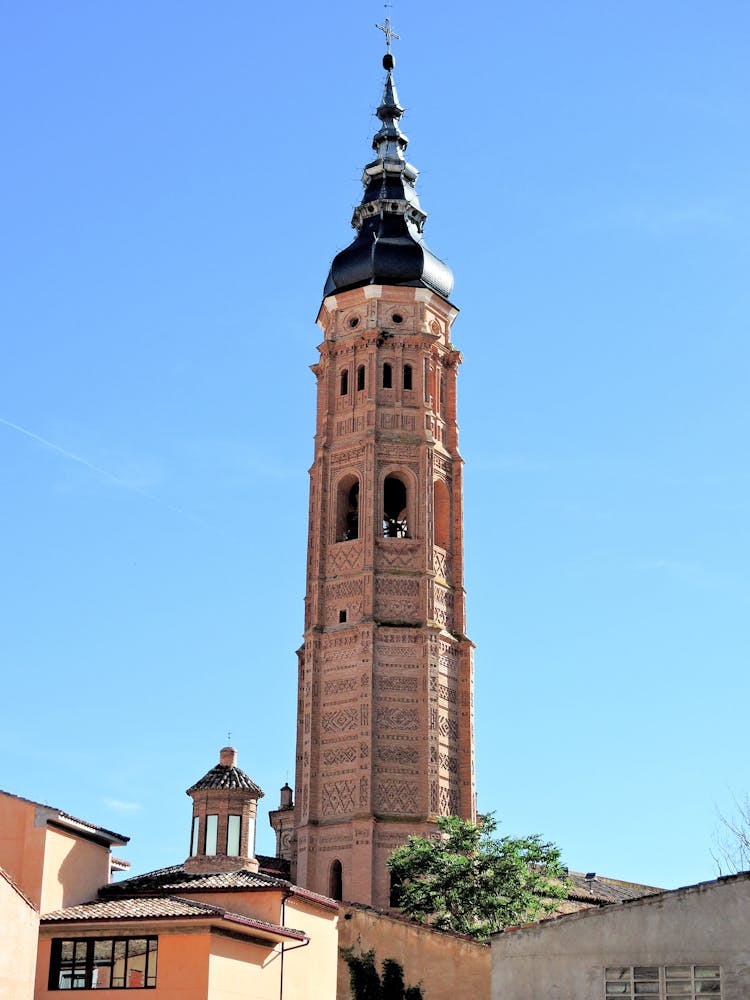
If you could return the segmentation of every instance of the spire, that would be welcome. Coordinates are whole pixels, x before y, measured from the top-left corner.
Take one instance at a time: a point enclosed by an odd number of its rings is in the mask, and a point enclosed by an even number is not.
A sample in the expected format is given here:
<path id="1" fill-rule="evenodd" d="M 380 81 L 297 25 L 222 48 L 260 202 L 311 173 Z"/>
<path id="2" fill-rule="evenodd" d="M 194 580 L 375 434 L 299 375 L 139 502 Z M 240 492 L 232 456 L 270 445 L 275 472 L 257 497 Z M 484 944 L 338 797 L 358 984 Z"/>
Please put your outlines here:
<path id="1" fill-rule="evenodd" d="M 324 296 L 369 284 L 425 286 L 447 299 L 453 289 L 453 275 L 449 268 L 428 249 L 421 236 L 427 216 L 421 208 L 415 187 L 419 172 L 405 158 L 409 138 L 401 131 L 400 122 L 405 110 L 400 104 L 393 74 L 395 59 L 391 51 L 391 40 L 400 38 L 391 28 L 390 19 L 386 17 L 384 25 L 376 26 L 385 33 L 387 50 L 382 60 L 386 75 L 381 101 L 376 113 L 381 124 L 373 139 L 372 145 L 377 157 L 365 166 L 362 178 L 364 194 L 352 217 L 352 224 L 358 234 L 352 244 L 334 258 L 324 290 Z"/>

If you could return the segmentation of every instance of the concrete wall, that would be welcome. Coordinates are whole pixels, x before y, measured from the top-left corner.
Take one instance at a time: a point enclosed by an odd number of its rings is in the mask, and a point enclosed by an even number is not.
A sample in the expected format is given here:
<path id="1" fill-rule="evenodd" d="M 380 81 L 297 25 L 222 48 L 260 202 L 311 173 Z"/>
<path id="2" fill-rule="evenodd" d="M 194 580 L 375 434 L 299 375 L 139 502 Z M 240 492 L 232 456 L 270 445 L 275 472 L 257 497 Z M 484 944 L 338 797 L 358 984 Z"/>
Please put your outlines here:
<path id="1" fill-rule="evenodd" d="M 687 965 L 721 965 L 721 1000 L 746 1000 L 750 995 L 750 873 L 625 903 L 589 910 L 495 935 L 492 940 L 492 1000 L 535 1000 L 539 997 L 584 1000 L 601 1000 L 604 996 L 604 970 L 608 967 Z"/>
<path id="2" fill-rule="evenodd" d="M 339 918 L 339 947 L 353 947 L 356 953 L 375 949 L 378 969 L 385 958 L 395 959 L 403 966 L 406 985 L 422 985 L 426 1000 L 458 1000 L 464 998 L 487 1000 L 490 993 L 490 970 L 491 959 L 489 946 L 461 936 L 432 930 L 407 920 L 343 903 Z M 349 1000 L 350 994 L 348 965 L 339 958 L 336 1000 Z"/>
<path id="3" fill-rule="evenodd" d="M 24 895 L 0 872 L 0 927 L 2 931 L 2 940 L 0 944 L 0 997 L 15 1000 L 31 1000 L 33 994 L 35 961 L 39 919 L 38 912 Z"/>

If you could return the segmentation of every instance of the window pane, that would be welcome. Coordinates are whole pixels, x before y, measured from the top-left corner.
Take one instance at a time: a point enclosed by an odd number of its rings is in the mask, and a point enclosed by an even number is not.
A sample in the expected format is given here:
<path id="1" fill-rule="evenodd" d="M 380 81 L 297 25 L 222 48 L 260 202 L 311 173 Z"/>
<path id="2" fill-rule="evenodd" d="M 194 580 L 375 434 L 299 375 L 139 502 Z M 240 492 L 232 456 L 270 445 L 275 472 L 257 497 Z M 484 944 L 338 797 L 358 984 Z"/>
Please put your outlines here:
<path id="1" fill-rule="evenodd" d="M 607 968 L 605 972 L 605 979 L 608 981 L 613 981 L 630 980 L 630 968 L 612 968 Z"/>
<path id="2" fill-rule="evenodd" d="M 636 996 L 651 995 L 659 996 L 659 983 L 658 982 L 636 982 L 635 984 L 634 991 Z"/>
<path id="3" fill-rule="evenodd" d="M 157 952 L 157 940 L 154 938 L 149 939 L 148 949 L 149 948 L 148 954 L 147 975 L 146 986 L 151 987 L 156 986 Z"/>
<path id="4" fill-rule="evenodd" d="M 145 986 L 146 974 L 147 944 L 146 939 L 131 939 L 128 943 L 128 955 L 127 960 L 126 983 L 126 988 L 141 988 Z"/>
<path id="5" fill-rule="evenodd" d="M 216 855 L 217 851 L 217 839 L 218 815 L 208 815 L 206 818 L 206 834 L 205 849 L 204 853 L 207 855 Z"/>
<path id="6" fill-rule="evenodd" d="M 112 976 L 112 987 L 123 987 L 125 983 L 126 940 L 114 941 L 113 969 Z"/>
<path id="7" fill-rule="evenodd" d="M 668 966 L 665 970 L 666 979 L 671 979 L 675 978 L 680 979 L 689 979 L 692 975 L 692 966 Z"/>
<path id="8" fill-rule="evenodd" d="M 658 980 L 659 976 L 658 967 L 634 967 L 634 980 L 644 980 L 649 981 L 654 980 Z"/>
<path id="9" fill-rule="evenodd" d="M 610 982 L 606 984 L 606 989 L 605 991 L 607 996 L 630 996 L 630 984 L 625 982 L 621 983 L 616 983 Z"/>
<path id="10" fill-rule="evenodd" d="M 58 989 L 72 989 L 72 974 L 74 951 L 74 941 L 62 941 L 60 947 L 60 963 L 57 977 L 56 978 Z"/>
<path id="11" fill-rule="evenodd" d="M 73 967 L 71 977 L 71 988 L 76 989 L 85 989 L 87 986 L 87 976 L 86 961 L 88 946 L 88 942 L 84 940 L 79 940 L 75 942 L 74 949 Z"/>
<path id="12" fill-rule="evenodd" d="M 667 985 L 667 988 L 670 996 L 674 996 L 692 994 L 692 979 L 690 980 L 670 980 Z"/>
<path id="13" fill-rule="evenodd" d="M 241 817 L 238 815 L 230 815 L 228 818 L 227 843 L 227 854 L 231 856 L 238 856 L 240 853 L 240 829 Z"/>
<path id="14" fill-rule="evenodd" d="M 719 994 L 721 989 L 721 985 L 719 981 L 696 981 L 695 989 L 696 994 L 704 995 L 705 994 Z"/>
<path id="15" fill-rule="evenodd" d="M 94 941 L 92 985 L 92 989 L 107 989 L 111 988 L 112 957 L 113 943 L 111 939 Z"/>
<path id="16" fill-rule="evenodd" d="M 200 824 L 200 818 L 196 816 L 193 821 L 193 825 L 190 855 L 195 856 L 198 852 Z"/>
<path id="17" fill-rule="evenodd" d="M 718 979 L 720 976 L 720 970 L 718 966 L 695 966 L 695 979 Z"/>

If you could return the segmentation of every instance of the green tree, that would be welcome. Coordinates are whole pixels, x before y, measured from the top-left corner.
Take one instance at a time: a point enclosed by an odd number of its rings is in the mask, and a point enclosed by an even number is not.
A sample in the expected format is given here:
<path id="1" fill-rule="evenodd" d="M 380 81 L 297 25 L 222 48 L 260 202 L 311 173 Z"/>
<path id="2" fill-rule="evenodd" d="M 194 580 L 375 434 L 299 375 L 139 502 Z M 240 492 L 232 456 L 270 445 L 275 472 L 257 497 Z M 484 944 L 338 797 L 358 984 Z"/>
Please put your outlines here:
<path id="1" fill-rule="evenodd" d="M 504 927 L 531 921 L 554 910 L 557 900 L 567 897 L 566 869 L 561 865 L 559 849 L 536 834 L 521 838 L 493 837 L 498 823 L 490 813 L 479 825 L 453 817 L 441 817 L 437 823 L 440 836 L 435 839 L 411 836 L 407 843 L 392 853 L 387 864 L 398 893 L 399 908 L 408 916 L 436 928 L 456 931 L 482 940 Z"/>
<path id="2" fill-rule="evenodd" d="M 423 1000 L 423 993 L 419 986 L 405 987 L 402 966 L 393 959 L 385 959 L 382 964 L 382 978 L 378 973 L 375 963 L 375 953 L 373 949 L 355 956 L 352 948 L 342 949 L 341 954 L 349 968 L 351 989 L 354 1000 Z"/>

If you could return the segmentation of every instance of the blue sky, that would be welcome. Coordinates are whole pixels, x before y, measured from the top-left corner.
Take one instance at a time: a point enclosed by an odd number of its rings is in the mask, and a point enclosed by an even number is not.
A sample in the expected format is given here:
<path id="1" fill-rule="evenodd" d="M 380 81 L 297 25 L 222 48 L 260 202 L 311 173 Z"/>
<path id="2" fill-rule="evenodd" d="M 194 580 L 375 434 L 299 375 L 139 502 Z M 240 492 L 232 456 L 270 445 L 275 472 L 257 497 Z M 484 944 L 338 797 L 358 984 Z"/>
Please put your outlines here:
<path id="1" fill-rule="evenodd" d="M 308 470 L 312 457 L 317 311 L 330 258 L 347 243 L 382 84 L 380 4 L 289 5 L 88 2 L 3 4 L 0 76 L 3 105 L 0 418 L 2 456 L 0 642 L 5 712 L 0 738 L 0 786 L 133 836 L 127 855 L 138 872 L 184 859 L 188 848 L 190 805 L 183 791 L 215 763 L 230 731 L 242 765 L 267 792 L 262 807 L 275 808 L 281 783 L 293 779 L 296 658 L 302 634 Z M 714 876 L 711 848 L 717 813 L 748 788 L 746 753 L 750 601 L 748 418 L 750 8 L 740 2 L 429 4 L 395 5 L 397 79 L 431 245 L 456 274 L 454 340 L 465 356 L 460 379 L 469 633 L 476 642 L 476 751 L 480 810 L 495 809 L 505 833 L 539 832 L 560 844 L 570 867 L 671 887 Z M 273 851 L 262 809 L 258 849 Z"/>

